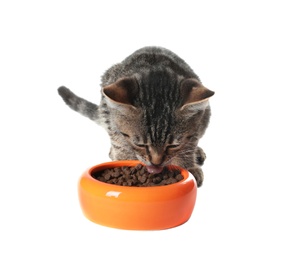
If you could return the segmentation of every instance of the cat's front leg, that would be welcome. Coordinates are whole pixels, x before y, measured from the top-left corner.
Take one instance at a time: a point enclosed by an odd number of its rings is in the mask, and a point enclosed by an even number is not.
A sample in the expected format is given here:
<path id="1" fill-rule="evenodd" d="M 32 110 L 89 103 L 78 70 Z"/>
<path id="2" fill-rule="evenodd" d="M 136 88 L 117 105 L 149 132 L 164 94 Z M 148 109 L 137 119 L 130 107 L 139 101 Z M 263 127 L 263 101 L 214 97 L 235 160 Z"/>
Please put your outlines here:
<path id="1" fill-rule="evenodd" d="M 198 165 L 193 166 L 195 167 L 187 168 L 187 170 L 195 177 L 197 185 L 198 188 L 202 186 L 203 181 L 204 177 L 202 170 Z"/>
<path id="2" fill-rule="evenodd" d="M 198 147 L 197 146 L 195 153 L 196 164 L 193 167 L 189 168 L 188 169 L 190 173 L 192 173 L 196 180 L 197 184 L 198 187 L 202 186 L 203 181 L 204 177 L 203 172 L 200 166 L 198 165 L 202 166 L 203 165 L 206 158 L 206 155 L 202 148 Z"/>
<path id="3" fill-rule="evenodd" d="M 196 163 L 201 166 L 203 165 L 206 158 L 206 155 L 202 148 L 198 147 L 197 147 L 195 152 L 196 158 Z"/>

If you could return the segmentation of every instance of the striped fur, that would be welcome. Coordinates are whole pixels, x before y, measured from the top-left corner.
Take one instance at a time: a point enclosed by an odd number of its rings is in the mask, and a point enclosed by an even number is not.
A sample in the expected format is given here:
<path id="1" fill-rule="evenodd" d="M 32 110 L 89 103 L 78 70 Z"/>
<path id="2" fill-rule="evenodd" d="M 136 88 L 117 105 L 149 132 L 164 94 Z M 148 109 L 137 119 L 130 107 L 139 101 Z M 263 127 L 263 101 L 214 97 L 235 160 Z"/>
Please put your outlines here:
<path id="1" fill-rule="evenodd" d="M 201 168 L 206 156 L 202 149 L 197 146 L 200 138 L 204 135 L 209 123 L 211 112 L 208 100 L 214 93 L 203 86 L 199 78 L 185 61 L 169 50 L 159 47 L 145 47 L 135 52 L 120 63 L 113 66 L 104 73 L 101 79 L 102 98 L 100 104 L 96 105 L 77 96 L 65 87 L 61 87 L 57 90 L 65 102 L 70 108 L 94 121 L 106 129 L 111 139 L 111 145 L 110 156 L 112 160 L 126 160 L 137 159 L 148 165 L 159 167 L 170 164 L 178 165 L 187 169 L 193 174 L 199 188 L 203 183 L 203 174 Z"/>

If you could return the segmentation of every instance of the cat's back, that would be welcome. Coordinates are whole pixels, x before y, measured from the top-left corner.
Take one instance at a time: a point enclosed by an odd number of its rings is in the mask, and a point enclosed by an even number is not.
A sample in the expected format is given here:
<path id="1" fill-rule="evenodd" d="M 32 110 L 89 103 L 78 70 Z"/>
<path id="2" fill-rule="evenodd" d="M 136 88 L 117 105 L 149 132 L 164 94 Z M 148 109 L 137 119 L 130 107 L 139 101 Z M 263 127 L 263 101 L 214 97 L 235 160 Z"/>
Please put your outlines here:
<path id="1" fill-rule="evenodd" d="M 149 47 L 144 47 L 136 51 L 131 55 L 126 58 L 123 62 L 124 67 L 127 68 L 133 67 L 137 69 L 146 69 L 153 70 L 157 69 L 168 68 L 172 70 L 176 73 L 183 76 L 193 77 L 197 77 L 193 71 L 187 63 L 181 58 L 176 54 L 168 49 L 162 47 L 154 46 L 147 46 Z"/>
<path id="2" fill-rule="evenodd" d="M 137 64 L 143 65 L 147 66 L 160 65 L 167 63 L 172 63 L 183 64 L 184 62 L 181 58 L 171 51 L 165 48 L 156 46 L 149 46 L 139 49 L 126 58 L 123 62 L 124 66 L 129 66 Z"/>
<path id="3" fill-rule="evenodd" d="M 166 69 L 177 75 L 181 75 L 185 78 L 195 78 L 199 80 L 198 76 L 194 72 L 191 68 L 183 59 L 173 52 L 168 49 L 162 47 L 156 46 L 148 46 L 137 50 L 126 58 L 121 62 L 113 66 L 103 75 L 102 80 L 104 84 L 108 84 L 112 83 L 122 77 L 129 77 L 140 73 L 149 72 L 149 71 L 154 72 L 159 70 Z"/>

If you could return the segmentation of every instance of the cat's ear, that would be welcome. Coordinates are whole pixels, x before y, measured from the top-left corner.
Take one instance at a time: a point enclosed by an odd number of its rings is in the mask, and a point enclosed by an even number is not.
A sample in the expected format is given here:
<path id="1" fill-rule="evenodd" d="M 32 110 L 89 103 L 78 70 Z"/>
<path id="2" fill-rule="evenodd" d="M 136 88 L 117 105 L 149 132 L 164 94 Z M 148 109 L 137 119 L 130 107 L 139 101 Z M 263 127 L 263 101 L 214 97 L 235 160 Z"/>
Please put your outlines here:
<path id="1" fill-rule="evenodd" d="M 135 79 L 133 78 L 126 77 L 126 78 L 119 79 L 118 81 L 110 85 L 103 87 L 102 92 L 109 100 L 111 102 L 115 105 L 128 105 L 134 107 L 133 104 L 134 97 L 136 96 L 138 89 L 138 85 Z"/>
<path id="2" fill-rule="evenodd" d="M 214 92 L 208 89 L 202 85 L 202 83 L 195 79 L 185 79 L 181 84 L 181 94 L 183 99 L 181 109 L 182 110 L 189 107 L 192 108 L 196 108 L 201 109 L 206 107 L 208 103 L 209 102 L 207 102 L 210 97 L 214 95 Z"/>

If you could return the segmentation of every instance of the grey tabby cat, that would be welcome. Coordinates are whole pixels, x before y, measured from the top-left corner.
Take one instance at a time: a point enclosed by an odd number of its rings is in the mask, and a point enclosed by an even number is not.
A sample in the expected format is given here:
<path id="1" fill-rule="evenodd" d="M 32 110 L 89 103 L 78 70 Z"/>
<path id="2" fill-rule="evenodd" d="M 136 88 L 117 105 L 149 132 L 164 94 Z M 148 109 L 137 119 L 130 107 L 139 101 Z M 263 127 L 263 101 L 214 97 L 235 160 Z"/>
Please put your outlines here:
<path id="1" fill-rule="evenodd" d="M 58 88 L 59 94 L 70 108 L 89 118 L 105 128 L 111 138 L 111 149 L 109 155 L 112 160 L 139 160 L 147 165 L 149 172 L 160 173 L 165 165 L 177 165 L 186 169 L 192 173 L 196 180 L 198 188 L 203 184 L 203 173 L 200 167 L 207 156 L 198 145 L 199 139 L 204 135 L 209 123 L 211 112 L 208 99 L 215 93 L 204 87 L 199 78 L 185 61 L 169 50 L 159 47 L 145 47 L 136 51 L 120 63 L 113 66 L 104 73 L 101 79 L 101 100 L 99 106 L 77 96 L 64 86 Z"/>

